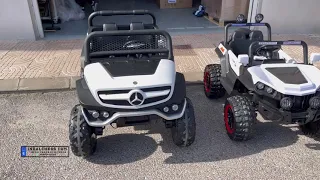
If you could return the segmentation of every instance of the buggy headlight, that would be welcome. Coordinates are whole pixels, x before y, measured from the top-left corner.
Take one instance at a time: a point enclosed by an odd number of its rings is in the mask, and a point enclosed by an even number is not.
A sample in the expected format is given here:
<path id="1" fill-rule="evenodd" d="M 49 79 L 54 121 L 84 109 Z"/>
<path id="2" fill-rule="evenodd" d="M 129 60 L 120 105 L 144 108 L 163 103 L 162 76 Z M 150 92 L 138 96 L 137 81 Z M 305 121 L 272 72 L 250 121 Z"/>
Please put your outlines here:
<path id="1" fill-rule="evenodd" d="M 236 19 L 237 22 L 239 23 L 243 23 L 245 18 L 246 17 L 242 14 L 239 14 Z"/>
<path id="2" fill-rule="evenodd" d="M 282 108 L 286 110 L 290 110 L 292 108 L 293 104 L 293 100 L 289 97 L 285 97 L 280 100 L 280 104 L 281 108 Z"/>
<path id="3" fill-rule="evenodd" d="M 257 14 L 255 18 L 256 22 L 257 23 L 263 22 L 261 21 L 265 18 L 264 17 L 262 14 Z"/>
<path id="4" fill-rule="evenodd" d="M 263 83 L 259 82 L 256 84 L 257 89 L 262 90 L 264 89 L 265 85 Z"/>
<path id="5" fill-rule="evenodd" d="M 319 109 L 320 107 L 320 97 L 313 97 L 309 100 L 309 104 L 312 109 Z"/>

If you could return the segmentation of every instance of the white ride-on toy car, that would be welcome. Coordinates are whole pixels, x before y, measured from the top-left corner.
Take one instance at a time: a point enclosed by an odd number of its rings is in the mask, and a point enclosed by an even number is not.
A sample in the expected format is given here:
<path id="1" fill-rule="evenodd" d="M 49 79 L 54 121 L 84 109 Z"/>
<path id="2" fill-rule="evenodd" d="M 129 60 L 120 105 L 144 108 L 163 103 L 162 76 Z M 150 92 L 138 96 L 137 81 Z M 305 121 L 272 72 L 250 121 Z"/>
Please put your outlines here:
<path id="1" fill-rule="evenodd" d="M 84 44 L 82 62 L 82 70 L 81 78 L 76 83 L 76 88 L 80 104 L 76 105 L 72 110 L 71 114 L 69 130 L 69 136 L 72 152 L 77 156 L 81 156 L 85 157 L 94 153 L 97 141 L 96 137 L 103 134 L 103 129 L 108 125 L 119 127 L 140 125 L 158 119 L 162 119 L 166 127 L 172 129 L 172 134 L 173 142 L 179 146 L 189 146 L 194 142 L 196 127 L 194 111 L 192 103 L 186 96 L 186 86 L 183 74 L 176 72 L 172 47 L 172 43 L 170 35 L 165 31 L 156 29 L 154 16 L 147 11 L 141 10 L 142 11 L 104 11 L 94 12 L 89 19 L 89 25 L 92 25 L 92 19 L 96 16 L 127 15 L 151 15 L 154 20 L 153 24 L 133 23 L 123 26 L 118 26 L 114 23 L 104 24 L 100 26 L 90 27 Z"/>
<path id="2" fill-rule="evenodd" d="M 320 60 L 320 54 L 312 53 L 310 63 L 308 57 L 308 47 L 306 43 L 302 41 L 271 41 L 271 26 L 267 23 L 261 23 L 263 16 L 261 13 L 256 16 L 256 23 L 242 23 L 243 15 L 239 15 L 237 19 L 238 23 L 232 24 L 228 24 L 225 28 L 225 40 L 219 44 L 215 51 L 220 59 L 220 64 L 210 64 L 205 67 L 204 78 L 204 89 L 205 93 L 208 98 L 218 98 L 223 97 L 226 92 L 229 96 L 224 105 L 224 121 L 227 133 L 231 139 L 240 141 L 250 139 L 253 134 L 257 111 L 266 119 L 276 121 L 282 121 L 290 123 L 298 123 L 305 134 L 312 135 L 320 135 L 320 70 L 313 65 L 313 63 Z M 299 45 L 303 47 L 303 57 L 304 62 L 300 63 L 292 58 L 280 48 L 285 45 Z M 245 26 L 266 26 L 268 30 L 268 38 L 265 42 L 262 31 L 242 28 L 236 30 L 228 41 L 228 29 L 231 27 L 243 27 Z"/>

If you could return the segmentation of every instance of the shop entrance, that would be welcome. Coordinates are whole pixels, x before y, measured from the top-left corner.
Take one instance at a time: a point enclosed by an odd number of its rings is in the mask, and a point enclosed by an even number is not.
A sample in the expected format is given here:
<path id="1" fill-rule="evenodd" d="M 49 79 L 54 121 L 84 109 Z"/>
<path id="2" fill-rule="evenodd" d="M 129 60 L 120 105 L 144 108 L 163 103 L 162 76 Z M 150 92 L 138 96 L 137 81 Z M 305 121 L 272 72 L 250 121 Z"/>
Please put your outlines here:
<path id="1" fill-rule="evenodd" d="M 202 17 L 197 17 L 193 15 L 193 13 L 201 3 L 201 0 L 102 0 L 96 1 L 97 5 L 93 5 L 91 0 L 48 0 L 54 2 L 55 8 L 50 7 L 53 14 L 54 20 L 59 23 L 54 25 L 61 29 L 57 31 L 45 31 L 45 39 L 65 39 L 84 38 L 87 31 L 87 19 L 94 8 L 96 11 L 105 10 L 124 10 L 145 9 L 155 14 L 159 29 L 167 30 L 172 34 L 181 34 L 190 33 L 194 34 L 203 33 L 211 33 L 215 29 L 222 29 L 222 28 Z M 131 16 L 116 16 L 114 17 L 102 17 L 96 18 L 94 23 L 101 24 L 111 22 L 119 24 L 126 24 L 135 21 L 145 22 L 146 21 L 150 21 L 147 16 L 138 18 Z M 68 4 L 76 5 L 71 11 L 63 11 L 65 7 L 61 6 L 61 2 Z M 53 26 L 49 23 L 43 23 L 43 28 Z M 75 2 L 87 2 L 83 4 L 78 4 Z M 168 2 L 176 2 L 175 4 L 167 3 Z M 74 20 L 65 19 L 72 17 Z"/>

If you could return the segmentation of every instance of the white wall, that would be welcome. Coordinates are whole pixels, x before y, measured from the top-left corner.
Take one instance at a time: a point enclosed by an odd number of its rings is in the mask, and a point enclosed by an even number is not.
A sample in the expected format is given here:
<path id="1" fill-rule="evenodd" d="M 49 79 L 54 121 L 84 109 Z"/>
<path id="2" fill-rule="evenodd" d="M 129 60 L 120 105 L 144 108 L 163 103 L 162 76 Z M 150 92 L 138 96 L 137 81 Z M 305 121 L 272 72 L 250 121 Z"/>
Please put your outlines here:
<path id="1" fill-rule="evenodd" d="M 320 0 L 250 0 L 253 1 L 260 1 L 261 6 L 257 8 L 263 14 L 265 18 L 264 22 L 267 22 L 271 24 L 273 34 L 274 33 L 292 33 L 315 34 L 320 34 L 320 19 L 319 15 L 320 9 Z"/>
<path id="2" fill-rule="evenodd" d="M 29 0 L 1 0 L 0 11 L 0 40 L 21 40 L 19 39 L 28 40 L 35 40 L 36 38 L 34 28 L 31 17 L 30 12 L 28 1 Z"/>

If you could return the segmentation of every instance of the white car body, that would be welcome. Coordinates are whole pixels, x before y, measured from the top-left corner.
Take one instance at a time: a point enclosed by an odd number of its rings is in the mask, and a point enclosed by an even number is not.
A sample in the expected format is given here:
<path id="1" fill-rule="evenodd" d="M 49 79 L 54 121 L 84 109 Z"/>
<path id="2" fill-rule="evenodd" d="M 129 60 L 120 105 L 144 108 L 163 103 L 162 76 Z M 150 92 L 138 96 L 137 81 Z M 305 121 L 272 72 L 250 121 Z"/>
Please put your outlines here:
<path id="1" fill-rule="evenodd" d="M 266 85 L 283 94 L 290 95 L 299 96 L 303 96 L 316 93 L 317 89 L 318 91 L 320 87 L 320 79 L 318 75 L 320 74 L 320 70 L 314 66 L 310 65 L 298 64 L 291 64 L 285 63 L 287 64 L 263 64 L 261 65 L 248 68 L 248 72 L 252 75 L 253 84 L 256 84 L 258 82 L 264 83 Z M 273 67 L 282 68 L 291 67 L 297 67 L 303 75 L 307 82 L 308 83 L 298 84 L 287 84 L 285 83 L 268 71 L 267 72 L 266 68 L 271 68 Z"/>
<path id="2" fill-rule="evenodd" d="M 172 60 L 162 59 L 159 64 L 154 74 L 150 75 L 139 75 L 129 76 L 113 77 L 102 64 L 98 63 L 93 63 L 85 66 L 84 71 L 84 77 L 90 91 L 93 96 L 97 102 L 101 105 L 105 107 L 113 108 L 130 109 L 138 109 L 156 105 L 168 101 L 171 97 L 173 93 L 174 89 L 175 81 L 176 77 L 175 64 Z M 141 105 L 137 106 L 132 105 L 128 106 L 120 105 L 106 104 L 101 101 L 100 98 L 110 100 L 129 100 L 132 91 L 137 91 L 141 92 L 140 89 L 144 88 L 163 87 L 166 86 L 171 86 L 171 90 L 155 91 L 144 93 L 143 91 L 142 93 L 145 99 L 153 97 L 163 96 L 170 94 L 167 98 L 159 101 Z M 98 95 L 98 91 L 109 91 L 111 92 L 115 90 L 130 90 L 129 93 L 118 94 L 114 94 Z"/>

